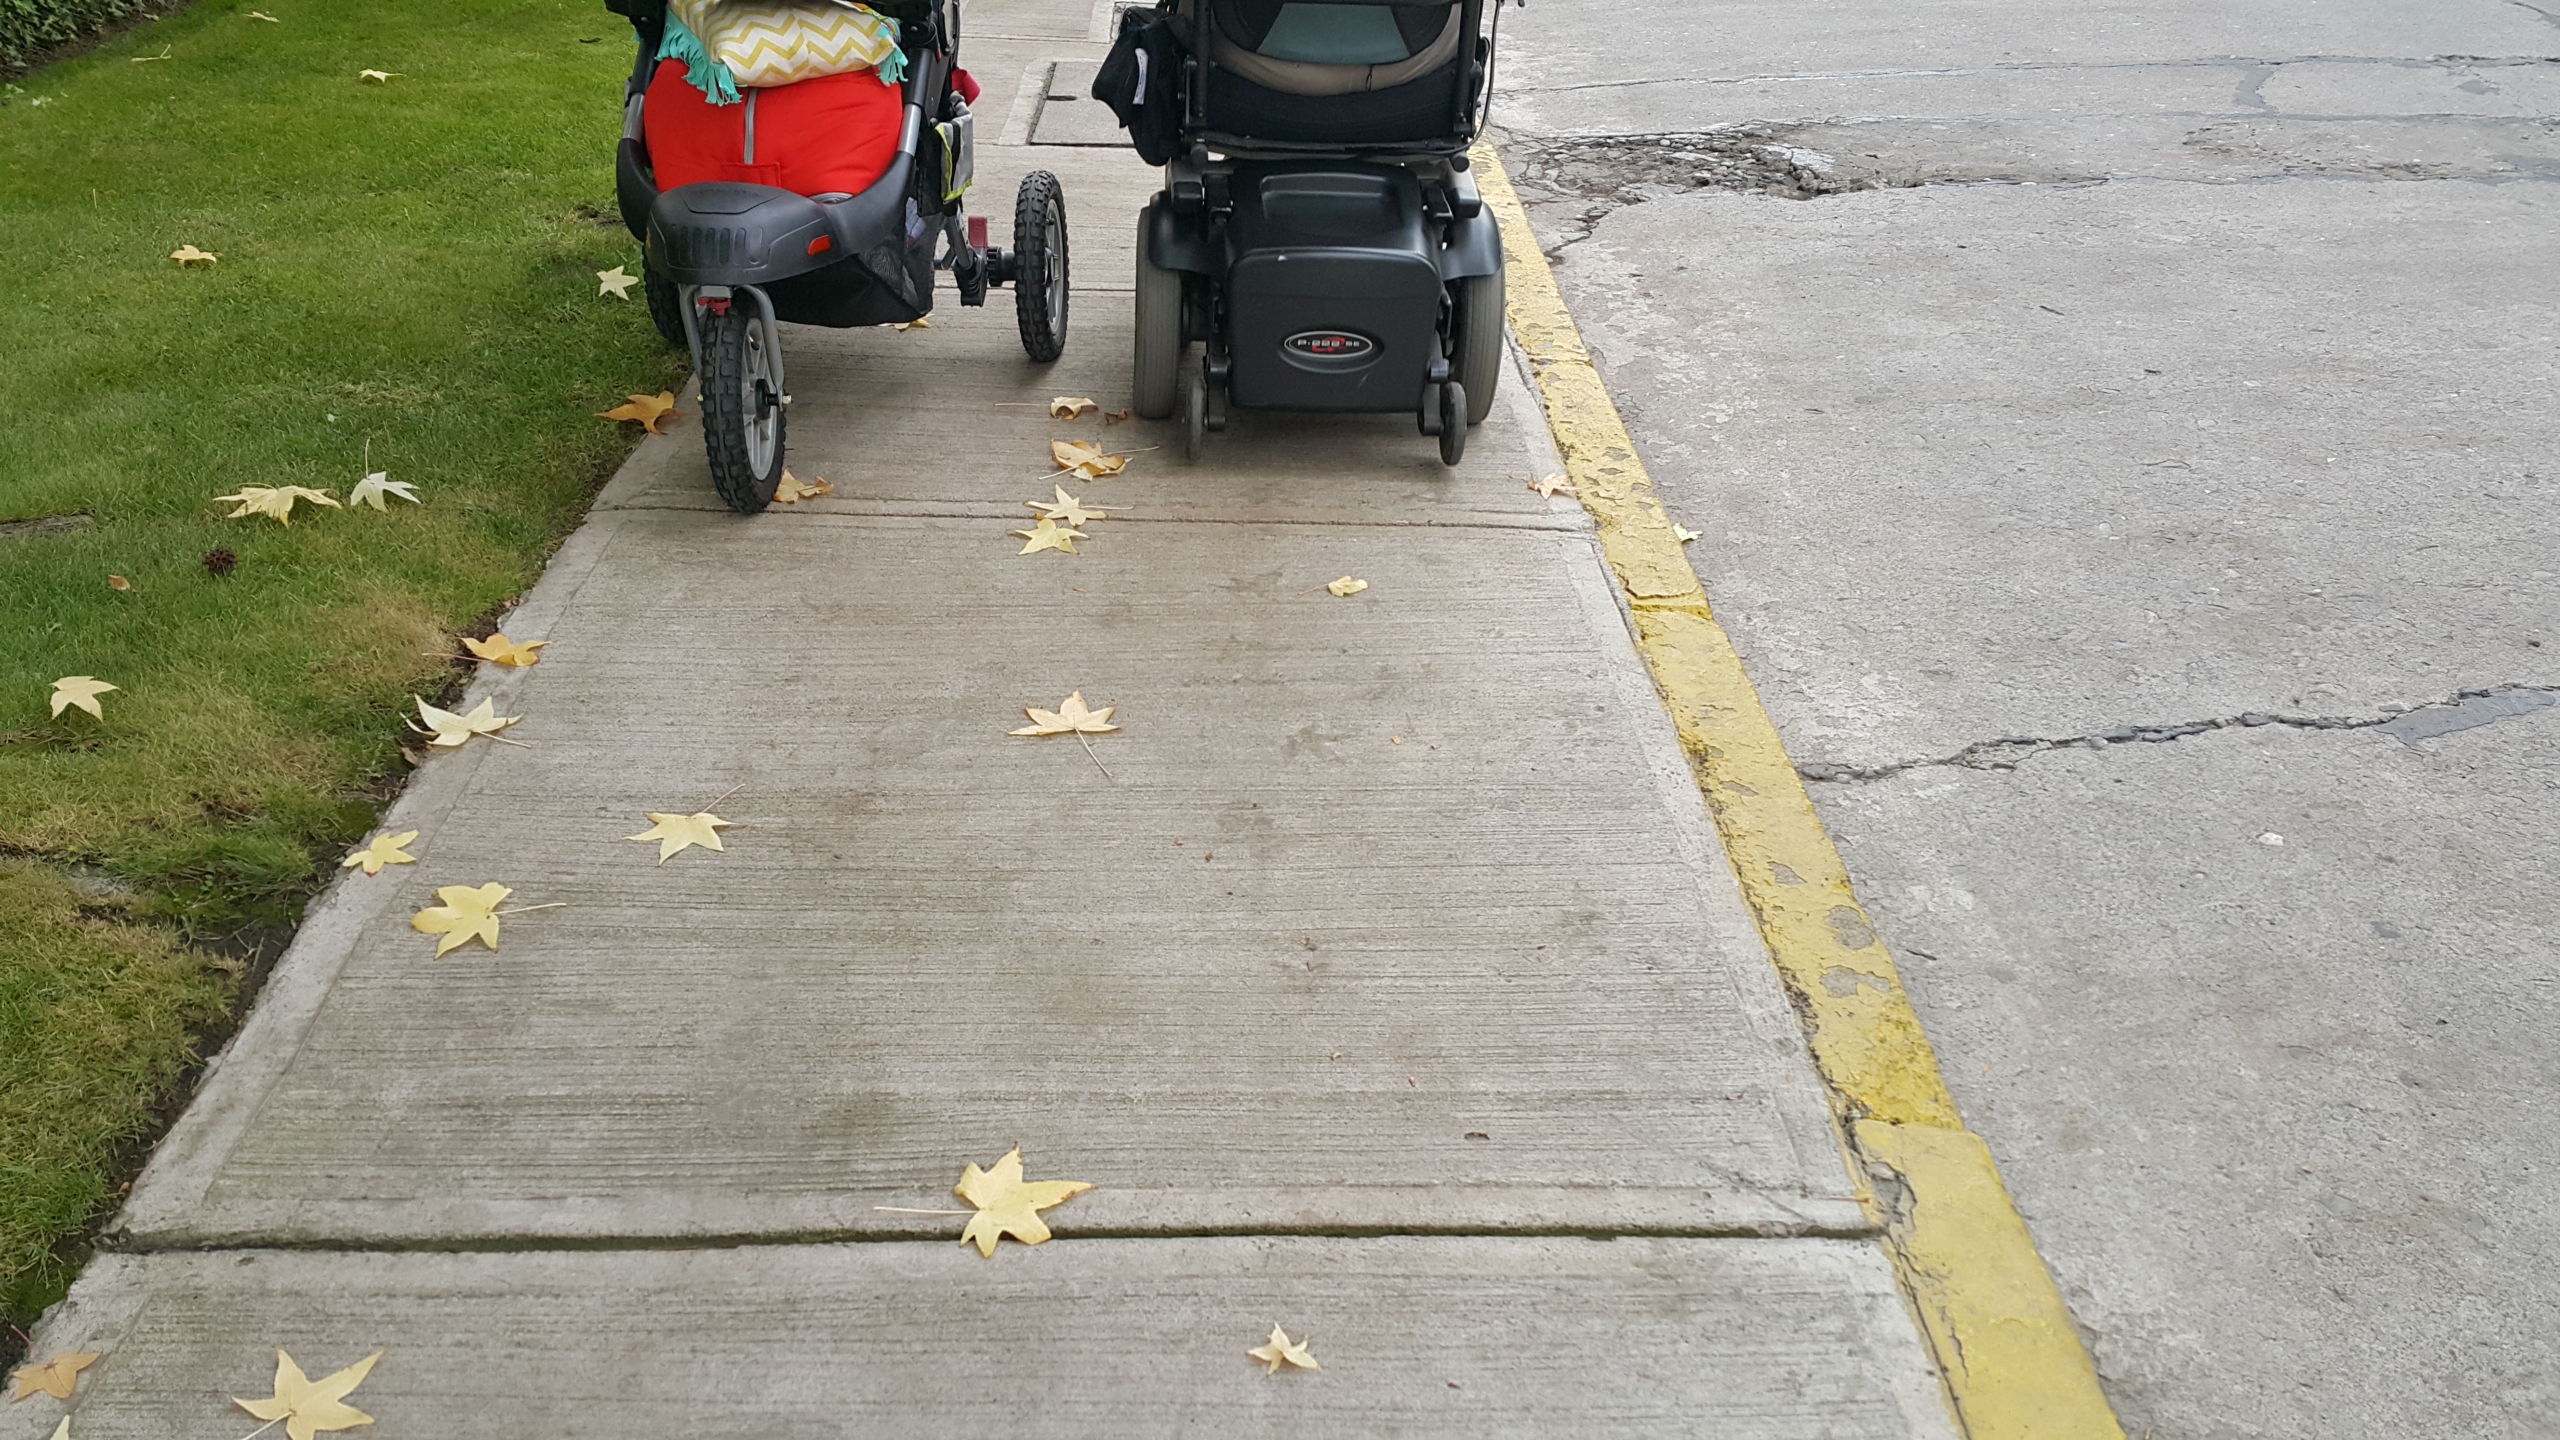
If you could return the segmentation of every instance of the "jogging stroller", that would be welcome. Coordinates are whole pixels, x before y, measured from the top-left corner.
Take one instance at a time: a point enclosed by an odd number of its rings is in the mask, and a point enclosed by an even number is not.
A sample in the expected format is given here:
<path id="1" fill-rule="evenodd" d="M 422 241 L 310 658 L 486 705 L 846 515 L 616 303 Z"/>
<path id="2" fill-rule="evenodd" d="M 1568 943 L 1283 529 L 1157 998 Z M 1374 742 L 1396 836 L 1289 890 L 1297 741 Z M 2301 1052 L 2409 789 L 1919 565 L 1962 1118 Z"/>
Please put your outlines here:
<path id="1" fill-rule="evenodd" d="M 833 74 L 755 89 L 720 62 L 720 42 L 705 43 L 664 0 L 605 0 L 633 23 L 639 41 L 617 160 L 617 198 L 623 222 L 644 245 L 644 287 L 652 320 L 669 343 L 689 345 L 700 381 L 704 435 L 714 485 L 733 511 L 753 514 L 771 503 L 782 473 L 788 405 L 778 321 L 841 328 L 921 320 L 933 307 L 937 271 L 948 269 L 963 306 L 982 305 L 990 285 L 1013 284 L 1021 343 L 1035 362 L 1054 362 L 1064 347 L 1068 308 L 1068 245 L 1063 196 L 1055 175 L 1035 170 L 1019 185 L 1012 252 L 990 247 L 985 222 L 962 208 L 972 177 L 975 82 L 957 67 L 957 7 L 949 0 L 876 0 L 800 11 L 781 0 L 673 0 L 676 11 L 744 28 L 758 60 L 815 48 Z M 837 30 L 858 29 L 838 48 Z"/>
<path id="2" fill-rule="evenodd" d="M 1223 430 L 1229 406 L 1306 412 L 1412 412 L 1450 466 L 1462 458 L 1468 428 L 1489 414 L 1503 361 L 1504 285 L 1501 236 L 1470 175 L 1468 152 L 1485 118 L 1500 10 L 1486 33 L 1485 0 L 1406 4 L 1386 0 L 1160 0 L 1154 11 L 1127 11 L 1092 93 L 1114 109 L 1144 160 L 1166 166 L 1166 183 L 1140 216 L 1136 266 L 1133 409 L 1151 419 L 1184 413 L 1187 456 L 1198 458 L 1206 432 Z"/>

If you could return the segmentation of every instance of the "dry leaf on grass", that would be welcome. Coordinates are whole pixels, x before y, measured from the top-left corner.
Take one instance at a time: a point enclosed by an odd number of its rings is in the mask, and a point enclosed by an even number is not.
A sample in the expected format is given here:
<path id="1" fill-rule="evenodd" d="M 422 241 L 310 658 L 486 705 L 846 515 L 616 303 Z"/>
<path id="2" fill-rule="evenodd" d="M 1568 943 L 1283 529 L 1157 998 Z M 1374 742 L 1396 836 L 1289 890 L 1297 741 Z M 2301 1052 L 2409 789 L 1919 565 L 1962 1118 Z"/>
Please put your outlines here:
<path id="1" fill-rule="evenodd" d="M 192 244 L 184 244 L 172 253 L 170 257 L 182 267 L 198 264 L 209 265 L 218 262 L 219 256 L 213 253 L 202 250 Z"/>
<path id="2" fill-rule="evenodd" d="M 1036 1212 L 1055 1206 L 1095 1186 L 1081 1181 L 1026 1182 L 1019 1149 L 1018 1145 L 986 1171 L 971 1162 L 953 1192 L 978 1210 L 961 1235 L 962 1244 L 976 1243 L 983 1257 L 991 1257 L 1000 1237 L 1009 1235 L 1025 1245 L 1038 1245 L 1050 1239 L 1052 1233 Z"/>
<path id="3" fill-rule="evenodd" d="M 1369 581 L 1346 575 L 1328 583 L 1324 588 L 1333 595 L 1339 598 L 1345 598 L 1362 592 L 1369 588 Z"/>
<path id="4" fill-rule="evenodd" d="M 654 826 L 641 834 L 625 837 L 631 841 L 660 841 L 660 865 L 686 848 L 699 845 L 716 852 L 726 852 L 717 830 L 734 825 L 707 811 L 684 815 L 644 812 Z"/>
<path id="5" fill-rule="evenodd" d="M 478 887 L 458 886 L 439 887 L 435 893 L 441 904 L 418 911 L 412 918 L 413 928 L 422 933 L 442 936 L 435 951 L 438 958 L 476 937 L 493 953 L 499 948 L 500 918 L 496 908 L 514 893 L 509 887 L 493 882 Z"/>
<path id="6" fill-rule="evenodd" d="M 673 391 L 664 391 L 654 396 L 633 393 L 627 397 L 630 403 L 597 414 L 601 418 L 640 423 L 651 434 L 663 434 L 660 425 L 662 421 L 671 421 L 683 418 L 683 412 L 676 409 L 675 398 Z"/>
<path id="7" fill-rule="evenodd" d="M 309 1440 L 320 1431 L 341 1431 L 374 1423 L 369 1415 L 344 1403 L 344 1398 L 362 1382 L 385 1352 L 378 1350 L 361 1361 L 316 1381 L 310 1380 L 285 1351 L 279 1348 L 272 1397 L 255 1401 L 233 1398 L 249 1414 L 268 1422 L 285 1421 L 288 1440 Z"/>
<path id="8" fill-rule="evenodd" d="M 1578 492 L 1562 472 L 1548 475 L 1530 483 L 1528 489 L 1550 498 L 1560 494 L 1569 497 L 1578 498 Z"/>
<path id="9" fill-rule="evenodd" d="M 133 588 L 129 580 L 120 575 L 111 574 L 106 578 L 110 588 L 120 592 L 129 592 Z"/>
<path id="10" fill-rule="evenodd" d="M 1017 554 L 1024 555 L 1052 549 L 1071 554 L 1076 553 L 1074 540 L 1091 538 L 1072 526 L 1063 528 L 1054 520 L 1045 517 L 1036 521 L 1033 529 L 1008 532 L 1012 535 L 1025 538 L 1027 543 Z"/>
<path id="11" fill-rule="evenodd" d="M 1049 412 L 1055 420 L 1070 420 L 1099 412 L 1099 403 L 1088 397 L 1058 396 L 1049 401 Z"/>
<path id="12" fill-rule="evenodd" d="M 1057 466 L 1087 480 L 1117 476 L 1124 470 L 1129 458 L 1125 455 L 1105 454 L 1099 446 L 1076 441 L 1053 440 L 1051 444 L 1052 458 Z"/>
<path id="13" fill-rule="evenodd" d="M 628 301 L 630 287 L 638 282 L 639 278 L 628 274 L 624 266 L 618 265 L 612 269 L 595 272 L 600 283 L 599 296 L 611 295 Z"/>
<path id="14" fill-rule="evenodd" d="M 104 719 L 96 697 L 120 689 L 116 685 L 83 675 L 62 677 L 53 682 L 50 715 L 58 718 L 67 706 L 84 710 L 96 718 Z"/>
<path id="15" fill-rule="evenodd" d="M 281 525 L 290 525 L 290 511 L 299 500 L 330 508 L 341 508 L 338 501 L 330 497 L 326 491 L 293 485 L 270 487 L 244 485 L 238 493 L 213 498 L 218 502 L 237 502 L 239 507 L 225 518 L 245 518 L 258 515 L 271 516 Z"/>
<path id="16" fill-rule="evenodd" d="M 462 637 L 461 643 L 472 654 L 482 660 L 517 668 L 529 667 L 539 663 L 540 657 L 536 652 L 549 641 L 517 641 L 509 639 L 503 632 L 496 632 L 485 641 L 469 637 Z"/>
<path id="17" fill-rule="evenodd" d="M 373 69 L 364 69 L 359 71 L 359 77 L 362 81 L 375 84 L 385 84 L 390 78 L 394 78 L 399 72 L 389 72 Z"/>
<path id="18" fill-rule="evenodd" d="M 1025 706 L 1025 713 L 1034 723 L 1007 733 L 1018 736 L 1042 736 L 1073 733 L 1099 734 L 1117 731 L 1119 727 L 1108 722 L 1114 707 L 1090 710 L 1079 690 L 1070 694 L 1055 711 Z"/>
<path id="19" fill-rule="evenodd" d="M 832 484 L 823 478 L 804 483 L 797 480 L 787 468 L 777 485 L 774 501 L 781 504 L 794 504 L 803 499 L 824 496 L 834 493 Z"/>
<path id="20" fill-rule="evenodd" d="M 384 495 L 395 496 L 415 505 L 422 503 L 414 492 L 414 483 L 390 481 L 386 472 L 375 472 L 366 475 L 352 488 L 347 503 L 349 507 L 369 505 L 379 511 L 387 511 Z"/>
<path id="21" fill-rule="evenodd" d="M 270 23 L 281 23 L 277 18 L 260 11 L 252 11 L 246 12 L 245 18 Z"/>
<path id="22" fill-rule="evenodd" d="M 1284 1365 L 1311 1371 L 1321 1371 L 1321 1366 L 1308 1351 L 1313 1338 L 1293 1343 L 1279 1324 L 1275 1323 L 1265 1344 L 1247 1351 L 1253 1359 L 1266 1362 L 1266 1374 L 1274 1374 Z"/>
<path id="23" fill-rule="evenodd" d="M 522 717 L 498 717 L 494 715 L 493 700 L 485 699 L 468 714 L 456 714 L 433 707 L 420 698 L 413 696 L 425 725 L 410 725 L 413 731 L 431 736 L 430 745 L 441 747 L 463 746 L 473 735 L 484 735 L 494 739 L 502 738 L 496 732 L 516 723 Z"/>
<path id="24" fill-rule="evenodd" d="M 13 1402 L 40 1392 L 57 1399 L 68 1399 L 73 1395 L 79 1373 L 100 1358 L 96 1352 L 64 1352 L 42 1365 L 29 1364 L 13 1371 L 11 1377 L 14 1387 Z"/>
<path id="25" fill-rule="evenodd" d="M 1107 512 L 1082 507 L 1077 498 L 1072 496 L 1060 486 L 1053 486 L 1055 503 L 1036 500 L 1025 502 L 1028 507 L 1034 509 L 1043 520 L 1052 521 L 1067 527 L 1077 527 L 1094 520 L 1107 518 Z"/>
<path id="26" fill-rule="evenodd" d="M 415 857 L 407 854 L 404 847 L 416 839 L 420 832 L 412 830 L 395 835 L 387 834 L 378 835 L 365 845 L 349 853 L 340 863 L 340 868 L 361 867 L 368 876 L 377 875 L 386 865 L 415 863 Z"/>

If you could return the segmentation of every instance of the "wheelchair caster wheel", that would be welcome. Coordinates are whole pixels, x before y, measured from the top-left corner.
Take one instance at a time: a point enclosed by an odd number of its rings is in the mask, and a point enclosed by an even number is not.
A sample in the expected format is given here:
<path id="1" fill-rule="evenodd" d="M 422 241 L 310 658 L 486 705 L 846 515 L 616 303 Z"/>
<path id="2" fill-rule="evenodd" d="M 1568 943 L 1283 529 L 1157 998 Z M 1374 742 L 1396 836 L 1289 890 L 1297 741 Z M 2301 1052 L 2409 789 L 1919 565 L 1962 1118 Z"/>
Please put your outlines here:
<path id="1" fill-rule="evenodd" d="M 1439 392 L 1439 455 L 1444 465 L 1453 467 L 1460 463 L 1465 450 L 1468 432 L 1467 398 L 1463 385 L 1455 380 L 1444 383 Z"/>
<path id="2" fill-rule="evenodd" d="M 1196 464 L 1203 454 L 1208 423 L 1209 398 L 1205 372 L 1206 366 L 1192 367 L 1188 378 L 1185 401 L 1185 427 L 1184 456 L 1186 463 Z"/>

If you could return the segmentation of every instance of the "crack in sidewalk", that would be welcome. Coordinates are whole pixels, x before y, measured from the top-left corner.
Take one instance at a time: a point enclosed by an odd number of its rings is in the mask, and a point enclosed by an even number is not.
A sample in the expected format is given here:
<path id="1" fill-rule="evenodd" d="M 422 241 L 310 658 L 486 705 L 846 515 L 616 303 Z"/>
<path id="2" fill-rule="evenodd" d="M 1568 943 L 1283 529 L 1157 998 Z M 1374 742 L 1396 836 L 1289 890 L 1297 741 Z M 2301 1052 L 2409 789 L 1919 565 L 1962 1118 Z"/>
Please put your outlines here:
<path id="1" fill-rule="evenodd" d="M 2257 712 L 2173 724 L 2124 726 L 2088 734 L 2058 738 L 2019 736 L 1976 742 L 1943 757 L 1914 759 L 1873 766 L 1849 766 L 1816 761 L 1797 764 L 1797 772 L 1807 782 L 1865 782 L 1890 778 L 1918 769 L 1947 767 L 2003 771 L 2014 770 L 2033 755 L 2061 749 L 2103 749 L 2113 745 L 2167 743 L 2220 730 L 2269 726 L 2314 730 L 2382 730 L 2413 749 L 2421 741 L 2548 709 L 2560 703 L 2560 685 L 2515 684 L 2459 691 L 2453 697 L 2421 706 L 2369 716 L 2326 716 Z"/>

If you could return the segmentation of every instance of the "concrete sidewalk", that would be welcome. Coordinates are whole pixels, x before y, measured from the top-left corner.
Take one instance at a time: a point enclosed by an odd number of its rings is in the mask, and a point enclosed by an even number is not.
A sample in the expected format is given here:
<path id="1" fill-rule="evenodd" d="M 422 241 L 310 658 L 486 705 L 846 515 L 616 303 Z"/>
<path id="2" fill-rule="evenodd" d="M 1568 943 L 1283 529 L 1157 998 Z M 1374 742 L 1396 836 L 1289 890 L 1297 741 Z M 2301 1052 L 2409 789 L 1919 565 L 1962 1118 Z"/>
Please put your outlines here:
<path id="1" fill-rule="evenodd" d="M 981 150 L 980 204 L 994 214 L 1029 167 L 1066 180 L 1078 281 L 1067 358 L 1045 370 L 1022 359 L 1008 306 L 938 312 L 926 331 L 789 332 L 793 470 L 836 494 L 745 520 L 718 509 L 691 423 L 643 446 L 505 628 L 550 643 L 539 668 L 478 679 L 529 749 L 479 743 L 426 764 L 386 825 L 420 831 L 416 864 L 333 887 L 136 1191 L 115 1243 L 38 1333 L 33 1354 L 101 1350 L 72 1403 L 80 1440 L 248 1430 L 226 1396 L 263 1394 L 279 1344 L 317 1375 L 386 1350 L 353 1402 L 389 1437 L 911 1434 L 1635 1434 L 1951 1436 L 1936 1377 L 1846 1175 L 1819 1083 L 1577 505 L 1526 488 L 1556 462 L 1519 380 L 1452 473 L 1403 419 L 1243 416 L 1194 470 L 1165 426 L 1099 430 L 1134 458 L 1125 477 L 1074 487 L 1107 512 L 1077 555 L 1016 555 L 1052 437 L 1098 433 L 1045 416 L 1053 393 L 1127 400 L 1129 231 L 1155 176 L 1124 150 L 996 143 Z M 1046 64 L 1095 60 L 1103 6 L 974 5 L 966 45 L 991 139 L 1033 135 Z M 1032 1175 L 1097 1186 L 1048 1214 L 1057 1242 L 983 1258 L 957 1244 L 951 1184 L 1019 1143 Z M 407 922 L 439 885 L 513 886 L 501 950 L 433 951 Z M 657 854 L 622 837 L 726 794 L 727 853 Z M 1093 746 L 1005 733 L 1077 688 L 1125 727 Z M 1313 1339 L 1323 1373 L 1268 1376 L 1245 1356 L 1275 1321 Z M 51 1435 L 60 1405 L 0 1407 L 0 1440 Z"/>

